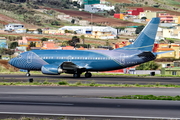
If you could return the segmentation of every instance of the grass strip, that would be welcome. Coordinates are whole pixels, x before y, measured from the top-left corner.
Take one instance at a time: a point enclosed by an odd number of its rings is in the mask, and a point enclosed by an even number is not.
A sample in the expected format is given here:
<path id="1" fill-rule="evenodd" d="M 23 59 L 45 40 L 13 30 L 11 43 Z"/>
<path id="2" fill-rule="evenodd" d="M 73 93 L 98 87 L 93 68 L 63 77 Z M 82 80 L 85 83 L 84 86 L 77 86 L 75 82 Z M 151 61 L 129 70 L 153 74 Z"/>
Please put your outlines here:
<path id="1" fill-rule="evenodd" d="M 125 95 L 127 96 L 115 97 L 103 97 L 101 98 L 115 99 L 136 99 L 151 100 L 168 100 L 179 101 L 180 100 L 180 96 L 179 95 L 175 96 L 161 96 L 147 95 Z"/>
<path id="2" fill-rule="evenodd" d="M 60 80 L 57 82 L 50 82 L 47 80 L 46 80 L 42 82 L 7 82 L 7 80 L 2 80 L 5 82 L 0 82 L 0 85 L 9 86 L 68 86 L 85 87 L 140 87 L 157 88 L 180 88 L 180 85 L 168 84 L 164 85 L 159 83 L 151 84 L 142 85 L 140 84 L 103 84 L 95 83 L 94 81 L 90 81 L 90 82 L 83 83 L 80 81 L 79 81 L 75 83 L 69 83 L 68 81 L 64 80 Z"/>

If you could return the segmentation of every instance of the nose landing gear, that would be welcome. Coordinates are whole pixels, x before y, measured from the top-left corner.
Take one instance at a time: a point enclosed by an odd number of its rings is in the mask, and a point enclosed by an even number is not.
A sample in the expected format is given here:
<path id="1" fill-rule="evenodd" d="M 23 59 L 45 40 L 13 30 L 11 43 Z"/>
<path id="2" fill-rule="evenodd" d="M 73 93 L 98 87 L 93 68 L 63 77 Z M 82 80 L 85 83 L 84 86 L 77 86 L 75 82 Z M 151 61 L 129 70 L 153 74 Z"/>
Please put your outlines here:
<path id="1" fill-rule="evenodd" d="M 30 71 L 27 71 L 26 75 L 27 77 L 31 76 Z"/>

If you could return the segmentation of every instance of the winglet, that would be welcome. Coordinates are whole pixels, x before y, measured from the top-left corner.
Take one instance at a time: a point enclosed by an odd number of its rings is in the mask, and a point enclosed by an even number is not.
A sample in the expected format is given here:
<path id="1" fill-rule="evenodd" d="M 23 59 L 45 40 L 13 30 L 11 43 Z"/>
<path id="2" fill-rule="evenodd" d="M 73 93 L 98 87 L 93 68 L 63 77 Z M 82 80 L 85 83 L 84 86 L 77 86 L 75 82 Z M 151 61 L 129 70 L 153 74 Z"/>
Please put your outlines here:
<path id="1" fill-rule="evenodd" d="M 137 38 L 136 39 L 134 43 L 130 45 L 126 46 L 122 48 L 114 49 L 117 50 L 123 49 L 128 50 L 137 50 L 148 51 L 152 51 L 156 35 L 159 23 L 160 23 L 160 18 L 156 17 L 157 18 L 152 18 L 151 22 L 150 20 L 149 22 L 141 32 Z"/>

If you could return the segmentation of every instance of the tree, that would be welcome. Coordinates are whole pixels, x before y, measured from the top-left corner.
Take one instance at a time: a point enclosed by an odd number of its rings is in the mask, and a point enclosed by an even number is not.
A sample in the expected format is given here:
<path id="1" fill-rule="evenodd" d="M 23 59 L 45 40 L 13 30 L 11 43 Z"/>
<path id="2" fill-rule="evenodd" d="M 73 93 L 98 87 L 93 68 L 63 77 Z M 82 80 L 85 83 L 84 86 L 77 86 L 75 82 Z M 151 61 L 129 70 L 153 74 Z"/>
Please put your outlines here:
<path id="1" fill-rule="evenodd" d="M 174 40 L 171 39 L 167 42 L 171 43 L 174 43 Z"/>
<path id="2" fill-rule="evenodd" d="M 117 38 L 119 38 L 119 36 L 118 36 L 120 31 L 124 30 L 126 28 L 124 27 L 115 27 L 117 31 L 116 39 Z"/>
<path id="3" fill-rule="evenodd" d="M 160 65 L 153 61 L 151 61 L 141 64 L 135 68 L 137 69 L 135 70 L 154 70 L 158 69 Z"/>
<path id="4" fill-rule="evenodd" d="M 120 13 L 120 9 L 119 6 L 116 5 L 115 7 L 115 11 L 116 13 Z"/>
<path id="5" fill-rule="evenodd" d="M 139 26 L 138 26 L 135 31 L 136 34 L 138 34 L 142 31 L 145 26 L 143 25 Z"/>
<path id="6" fill-rule="evenodd" d="M 36 43 L 31 42 L 30 45 L 30 47 L 36 47 Z"/>
<path id="7" fill-rule="evenodd" d="M 42 34 L 42 29 L 38 28 L 38 30 L 37 28 L 38 34 Z"/>
<path id="8" fill-rule="evenodd" d="M 73 25 L 75 23 L 75 19 L 72 19 L 71 22 Z"/>
<path id="9" fill-rule="evenodd" d="M 41 38 L 42 41 L 48 41 L 48 38 L 42 37 L 44 38 Z"/>
<path id="10" fill-rule="evenodd" d="M 61 24 L 57 21 L 55 20 L 51 22 L 51 25 L 55 25 L 59 26 Z"/>
<path id="11" fill-rule="evenodd" d="M 83 35 L 82 34 L 80 38 L 82 39 L 83 44 L 85 44 L 85 36 Z"/>
<path id="12" fill-rule="evenodd" d="M 76 47 L 76 44 L 80 42 L 79 38 L 77 36 L 73 36 L 71 40 L 68 41 L 68 43 L 71 47 L 72 46 Z"/>
<path id="13" fill-rule="evenodd" d="M 12 55 L 13 55 L 15 51 L 10 49 L 5 49 L 5 54 Z"/>
<path id="14" fill-rule="evenodd" d="M 18 42 L 12 42 L 9 47 L 10 49 L 14 49 L 18 46 Z"/>
<path id="15" fill-rule="evenodd" d="M 114 10 L 110 10 L 109 12 L 108 10 L 108 13 L 111 17 L 112 16 L 116 13 L 115 12 Z"/>

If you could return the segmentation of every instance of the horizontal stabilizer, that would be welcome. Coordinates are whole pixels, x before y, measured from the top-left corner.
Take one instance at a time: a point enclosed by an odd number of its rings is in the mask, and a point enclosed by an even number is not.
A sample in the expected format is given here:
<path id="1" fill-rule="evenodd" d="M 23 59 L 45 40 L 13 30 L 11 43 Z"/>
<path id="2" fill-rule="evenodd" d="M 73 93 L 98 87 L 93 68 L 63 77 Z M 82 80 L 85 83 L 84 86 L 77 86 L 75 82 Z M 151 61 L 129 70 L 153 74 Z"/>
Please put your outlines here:
<path id="1" fill-rule="evenodd" d="M 166 53 L 173 52 L 175 51 L 172 50 L 170 51 L 158 52 L 154 53 L 157 55 Z"/>

